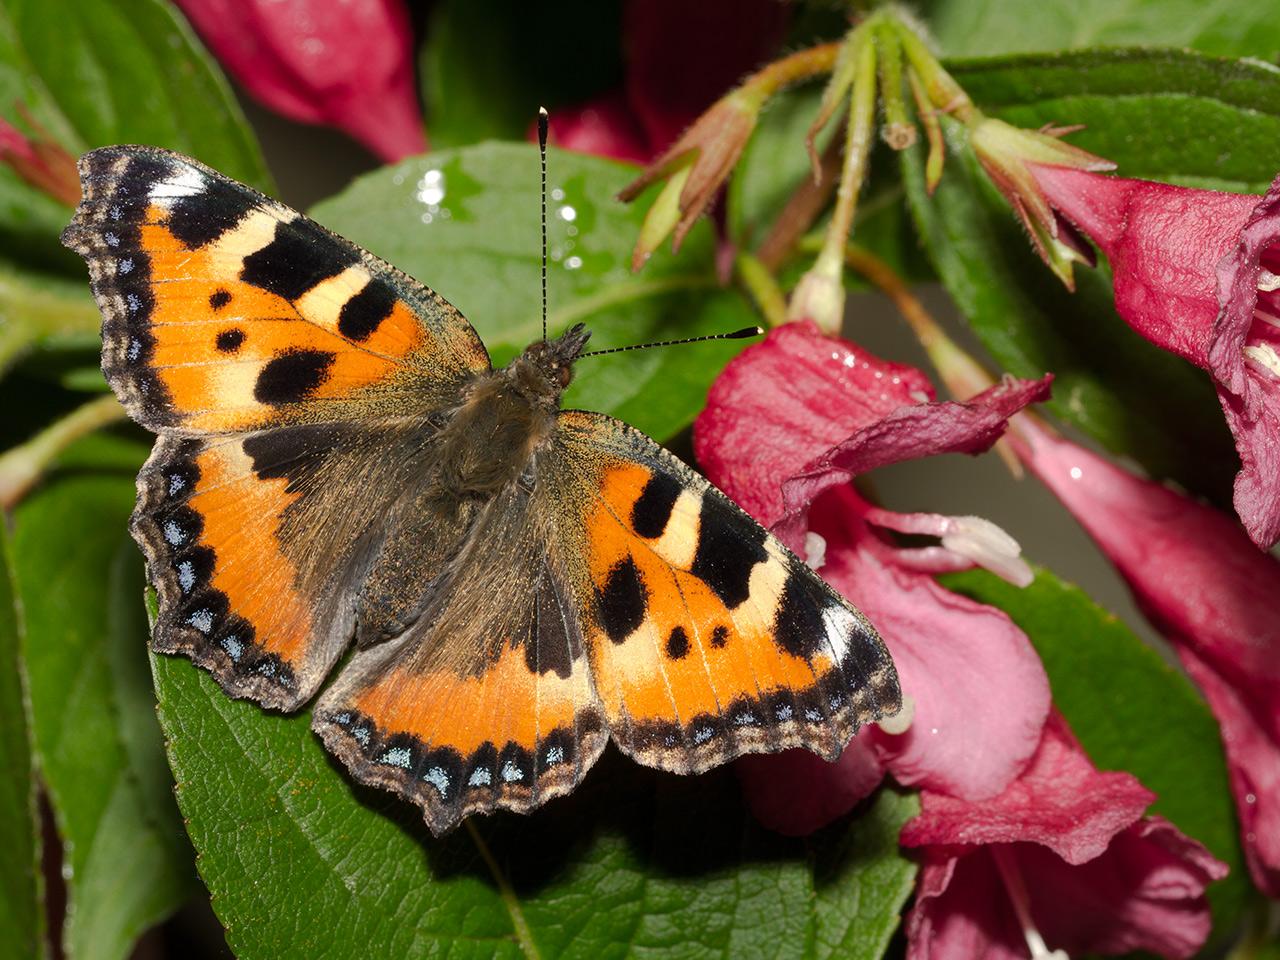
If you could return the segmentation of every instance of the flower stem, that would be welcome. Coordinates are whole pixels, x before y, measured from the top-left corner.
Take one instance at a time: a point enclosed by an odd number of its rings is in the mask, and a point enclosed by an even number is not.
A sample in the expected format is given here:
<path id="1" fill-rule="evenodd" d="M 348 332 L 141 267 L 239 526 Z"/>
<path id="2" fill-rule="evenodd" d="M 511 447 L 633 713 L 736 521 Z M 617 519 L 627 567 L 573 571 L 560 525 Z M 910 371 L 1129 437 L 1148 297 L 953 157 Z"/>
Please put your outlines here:
<path id="1" fill-rule="evenodd" d="M 740 252 L 735 259 L 735 267 L 738 278 L 764 319 L 766 327 L 777 327 L 786 321 L 786 300 L 773 275 L 766 264 L 756 257 L 746 252 Z"/>
<path id="2" fill-rule="evenodd" d="M 740 89 L 749 88 L 768 97 L 792 83 L 830 72 L 833 68 L 842 45 L 841 40 L 814 46 L 797 52 L 765 66 L 745 81 Z"/>
<path id="3" fill-rule="evenodd" d="M 885 123 L 882 132 L 882 139 L 894 150 L 905 150 L 915 143 L 917 132 L 911 121 L 903 93 L 903 75 L 902 50 L 897 28 L 889 20 L 876 23 L 874 40 L 877 48 L 880 96 L 884 111 Z"/>
<path id="4" fill-rule="evenodd" d="M 874 134 L 876 95 L 876 50 L 870 34 L 863 32 L 858 39 L 856 75 L 852 87 L 849 118 L 846 133 L 843 168 L 835 206 L 823 249 L 817 263 L 838 270 L 843 258 L 842 254 L 854 221 L 858 195 L 862 187 Z"/>
<path id="5" fill-rule="evenodd" d="M 0 454 L 0 509 L 11 510 L 40 477 L 54 459 L 76 440 L 104 426 L 124 419 L 126 413 L 114 396 L 106 395 L 88 402 L 54 423 L 24 443 Z"/>
<path id="6" fill-rule="evenodd" d="M 937 109 L 950 113 L 962 122 L 968 123 L 978 115 L 978 111 L 967 94 L 943 67 L 914 30 L 900 19 L 895 18 L 887 22 L 895 28 L 908 62 L 920 81 L 928 101 Z"/>
<path id="7" fill-rule="evenodd" d="M 824 150 L 819 161 L 819 176 L 816 182 L 813 178 L 805 177 L 790 197 L 755 254 L 762 264 L 771 270 L 776 270 L 792 252 L 801 238 L 807 233 L 829 201 L 837 182 L 836 175 L 840 168 L 840 137 L 833 137 Z"/>

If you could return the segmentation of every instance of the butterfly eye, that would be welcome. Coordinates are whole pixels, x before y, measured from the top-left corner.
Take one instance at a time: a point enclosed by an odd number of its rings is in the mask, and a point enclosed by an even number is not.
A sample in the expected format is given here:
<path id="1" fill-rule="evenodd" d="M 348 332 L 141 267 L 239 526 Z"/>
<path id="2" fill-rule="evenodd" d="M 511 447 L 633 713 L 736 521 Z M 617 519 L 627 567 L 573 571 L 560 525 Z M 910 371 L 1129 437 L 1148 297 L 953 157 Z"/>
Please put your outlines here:
<path id="1" fill-rule="evenodd" d="M 567 365 L 558 365 L 554 371 L 554 376 L 562 389 L 567 387 L 570 383 L 572 379 L 572 368 Z"/>

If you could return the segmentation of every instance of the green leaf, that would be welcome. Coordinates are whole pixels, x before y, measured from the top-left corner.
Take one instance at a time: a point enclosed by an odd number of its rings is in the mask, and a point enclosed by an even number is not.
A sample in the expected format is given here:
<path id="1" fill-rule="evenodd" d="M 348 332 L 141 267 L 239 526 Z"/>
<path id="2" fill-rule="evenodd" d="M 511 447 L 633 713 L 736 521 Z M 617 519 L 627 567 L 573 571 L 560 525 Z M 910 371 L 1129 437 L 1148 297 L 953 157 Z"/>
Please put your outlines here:
<path id="1" fill-rule="evenodd" d="M 641 769 L 611 750 L 575 793 L 525 817 L 502 814 L 476 820 L 438 841 L 427 832 L 416 809 L 386 793 L 355 786 L 325 754 L 304 716 L 268 715 L 250 703 L 231 701 L 209 677 L 181 659 L 152 658 L 182 809 L 200 855 L 199 866 L 234 952 L 247 960 L 290 954 L 311 956 L 620 957 L 641 953 L 655 958 L 685 956 L 879 957 L 914 880 L 915 866 L 897 851 L 897 830 L 916 809 L 916 799 L 882 791 L 872 806 L 808 845 L 764 831 L 746 815 L 730 772 L 683 778 Z"/>
<path id="2" fill-rule="evenodd" d="M 1150 811 L 1167 818 L 1230 866 L 1230 875 L 1208 888 L 1217 937 L 1231 936 L 1249 890 L 1218 726 L 1205 703 L 1185 676 L 1144 645 L 1123 622 L 1091 601 L 1083 591 L 1040 568 L 1034 583 L 1022 590 L 982 571 L 944 577 L 948 587 L 1006 611 L 1033 642 L 1048 672 L 1054 700 L 1098 768 L 1130 771 L 1159 796 Z"/>
<path id="3" fill-rule="evenodd" d="M 0 872 L 0 939 L 16 959 L 41 957 L 44 932 L 40 867 L 39 821 L 36 810 L 35 783 L 20 655 L 22 620 L 15 590 L 7 526 L 0 522 L 0 772 L 0 848 L 5 851 L 5 869 Z"/>
<path id="4" fill-rule="evenodd" d="M 488 139 L 524 140 L 533 126 L 539 106 L 580 105 L 599 93 L 619 86 L 622 80 L 622 5 L 616 0 L 574 0 L 558 4 L 553 15 L 539 5 L 510 0 L 477 4 L 459 0 L 445 0 L 434 5 L 427 28 L 420 70 L 430 138 L 435 147 L 460 147 Z"/>
<path id="5" fill-rule="evenodd" d="M 1228 503 L 1236 459 L 1207 375 L 1145 342 L 1116 316 L 1106 270 L 1076 269 L 1078 292 L 1068 293 L 1035 257 L 1014 216 L 977 165 L 958 126 L 946 121 L 953 149 L 939 189 L 931 199 L 924 192 L 919 148 L 904 154 L 904 178 L 919 233 L 940 277 L 980 338 L 1001 365 L 1019 376 L 1056 375 L 1051 410 L 1116 452 L 1131 454 L 1155 477 L 1170 477 L 1220 503 Z M 1251 191 L 1262 190 L 1274 175 L 1275 143 L 1280 142 L 1280 86 L 1275 69 L 1179 52 L 1151 51 L 1104 51 L 1059 56 L 1008 58 L 955 65 L 955 75 L 985 111 L 1030 129 L 1049 122 L 1087 124 L 1072 142 L 1116 161 L 1123 174 Z"/>
<path id="6" fill-rule="evenodd" d="M 70 469 L 51 477 L 16 510 L 13 557 L 26 626 L 23 653 L 28 676 L 35 750 L 64 847 L 69 905 L 63 937 L 68 956 L 76 960 L 114 960 L 128 955 L 137 936 L 170 913 L 194 891 L 191 854 L 174 802 L 156 720 L 144 653 L 149 635 L 142 605 L 143 576 L 141 558 L 126 529 L 134 498 L 133 476 L 146 453 L 138 444 L 99 436 L 84 442 L 66 459 Z"/>
<path id="7" fill-rule="evenodd" d="M 487 344 L 496 364 L 503 363 L 540 336 L 539 168 L 536 148 L 525 145 L 492 143 L 413 159 L 358 179 L 347 191 L 317 206 L 312 213 L 321 223 L 359 243 L 426 283 L 463 311 Z M 751 307 L 737 291 L 719 287 L 714 270 L 710 229 L 697 226 L 678 257 L 659 252 L 639 274 L 629 273 L 630 253 L 646 207 L 643 200 L 628 206 L 613 197 L 635 172 L 625 164 L 554 150 L 549 157 L 550 333 L 584 321 L 594 333 L 591 349 L 731 331 L 757 322 Z M 715 375 L 745 342 L 730 341 L 587 358 L 578 363 L 564 405 L 609 412 L 662 439 L 692 422 Z"/>
<path id="8" fill-rule="evenodd" d="M 0 116 L 13 120 L 14 103 L 24 103 L 51 135 L 73 155 L 93 147 L 116 143 L 151 143 L 189 154 L 242 181 L 267 190 L 271 186 L 256 143 L 222 75 L 171 4 L 157 0 L 0 0 Z M 0 251 L 29 266 L 53 267 L 81 277 L 84 265 L 57 245 L 57 235 L 69 218 L 69 211 L 21 182 L 9 169 L 0 169 Z"/>
<path id="9" fill-rule="evenodd" d="M 984 55 L 1104 46 L 1142 45 L 1193 48 L 1207 53 L 1231 56 L 1250 56 L 1274 62 L 1280 55 L 1280 22 L 1271 6 L 1247 0 L 931 0 L 923 11 L 938 45 L 951 56 Z"/>

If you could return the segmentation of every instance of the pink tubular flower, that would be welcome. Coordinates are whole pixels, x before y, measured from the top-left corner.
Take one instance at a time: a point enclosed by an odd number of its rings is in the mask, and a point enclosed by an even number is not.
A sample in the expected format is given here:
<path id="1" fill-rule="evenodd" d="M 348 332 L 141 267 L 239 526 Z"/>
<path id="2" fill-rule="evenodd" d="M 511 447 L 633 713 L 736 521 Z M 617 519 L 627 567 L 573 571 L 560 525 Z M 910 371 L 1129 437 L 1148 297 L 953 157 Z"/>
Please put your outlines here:
<path id="1" fill-rule="evenodd" d="M 414 86 L 412 40 L 407 7 L 399 0 L 348 0 L 338 3 L 315 0 L 175 0 L 223 65 L 255 97 L 270 108 L 298 121 L 339 127 L 388 162 L 425 151 L 427 146 Z"/>
<path id="2" fill-rule="evenodd" d="M 1036 185 L 1049 205 L 1100 246 L 1112 264 L 1117 310 L 1143 337 L 1209 371 L 1242 461 L 1233 492 L 1236 510 L 1253 541 L 1265 550 L 1280 540 L 1280 187 L 1279 177 L 1265 197 L 1183 188 L 1154 182 L 1110 177 L 1081 170 L 1032 164 Z"/>
<path id="3" fill-rule="evenodd" d="M 1190 956 L 1205 942 L 1211 923 L 1205 887 L 1226 874 L 1228 868 L 1162 818 L 1142 815 L 1154 797 L 1130 773 L 1097 771 L 1080 748 L 1062 717 L 1052 713 L 1034 756 L 1021 775 L 996 797 L 977 803 L 924 791 L 921 815 L 904 825 L 901 844 L 920 848 L 924 861 L 915 905 L 907 919 L 908 960 L 946 960 L 979 956 L 995 960 L 1048 957 L 1050 952 L 1118 954 L 1140 949 L 1175 958 Z"/>
<path id="4" fill-rule="evenodd" d="M 1280 560 L 1257 550 L 1230 517 L 1161 486 L 1139 478 L 1055 434 L 1033 417 L 1016 417 L 1010 435 L 1016 451 L 1030 469 L 1049 486 L 1097 542 L 1127 581 L 1144 611 L 1171 642 L 1190 675 L 1199 684 L 1221 726 L 1247 861 L 1256 884 L 1271 896 L 1280 898 L 1280 617 Z"/>
<path id="5" fill-rule="evenodd" d="M 12 168 L 24 182 L 69 206 L 75 206 L 80 200 L 80 184 L 75 159 L 48 134 L 20 104 L 18 110 L 26 126 L 35 133 L 30 137 L 0 118 L 0 162 Z"/>
<path id="6" fill-rule="evenodd" d="M 774 53 L 782 40 L 789 17 L 788 6 L 775 0 L 707 0 L 694 4 L 678 0 L 629 0 L 624 9 L 623 31 L 626 70 L 622 89 L 579 107 L 551 111 L 552 141 L 567 149 L 644 163 L 663 151 L 715 101 Z"/>
<path id="7" fill-rule="evenodd" d="M 995 441 L 1009 415 L 1047 394 L 1048 382 L 1008 381 L 963 404 L 932 402 L 932 387 L 919 371 L 883 361 L 846 342 L 821 335 L 812 323 L 782 326 L 730 363 L 711 390 L 706 409 L 695 425 L 695 451 L 708 476 L 795 549 L 823 555 L 820 573 L 876 623 L 894 657 L 907 701 L 903 718 L 859 735 L 835 765 L 796 753 L 748 759 L 739 765 L 753 809 L 764 823 L 785 833 L 807 833 L 849 809 L 878 783 L 887 769 L 897 780 L 972 799 L 996 795 L 1014 778 L 1035 750 L 1049 705 L 1047 678 L 1026 637 L 1000 612 L 943 590 L 928 573 L 981 563 L 1023 583 L 1030 575 L 1017 556 L 1017 544 L 985 520 L 895 513 L 866 504 L 849 483 L 853 476 L 876 466 L 943 451 L 979 452 Z M 900 550 L 877 531 L 886 529 L 933 534 L 941 540 L 936 546 Z"/>

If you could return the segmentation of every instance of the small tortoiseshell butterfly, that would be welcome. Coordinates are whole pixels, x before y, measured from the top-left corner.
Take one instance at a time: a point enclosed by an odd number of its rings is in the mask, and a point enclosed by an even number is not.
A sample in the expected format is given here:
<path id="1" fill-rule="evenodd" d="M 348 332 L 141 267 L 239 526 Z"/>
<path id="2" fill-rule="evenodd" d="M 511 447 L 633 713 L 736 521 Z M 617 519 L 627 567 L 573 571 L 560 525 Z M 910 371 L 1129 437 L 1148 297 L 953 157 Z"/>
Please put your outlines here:
<path id="1" fill-rule="evenodd" d="M 894 665 L 872 626 L 787 549 L 696 473 L 632 426 L 598 413 L 558 408 L 588 334 L 581 326 L 533 345 L 499 371 L 467 319 L 429 288 L 295 211 L 180 155 L 147 146 L 96 149 L 79 161 L 84 197 L 62 241 L 85 258 L 104 321 L 102 368 L 129 415 L 159 436 L 141 475 L 132 526 L 160 600 L 153 649 L 189 656 L 233 695 L 288 712 L 310 700 L 354 640 L 354 651 L 314 706 L 313 728 L 357 780 L 392 790 L 418 804 L 437 835 L 476 811 L 529 810 L 574 788 L 610 740 L 644 765 L 690 775 L 746 753 L 803 747 L 834 760 L 859 726 L 896 712 L 900 697 Z"/>

